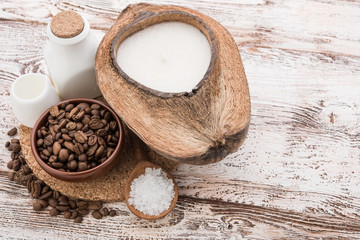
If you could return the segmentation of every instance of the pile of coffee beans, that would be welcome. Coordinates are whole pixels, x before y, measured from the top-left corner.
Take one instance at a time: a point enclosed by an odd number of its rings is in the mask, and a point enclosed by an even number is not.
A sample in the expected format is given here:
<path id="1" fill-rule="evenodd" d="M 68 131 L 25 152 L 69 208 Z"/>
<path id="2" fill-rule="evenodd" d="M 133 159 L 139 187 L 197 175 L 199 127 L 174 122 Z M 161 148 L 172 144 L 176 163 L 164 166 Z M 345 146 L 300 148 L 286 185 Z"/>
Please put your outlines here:
<path id="1" fill-rule="evenodd" d="M 7 163 L 7 167 L 13 170 L 8 173 L 9 180 L 14 181 L 25 186 L 33 198 L 37 199 L 33 204 L 33 209 L 36 211 L 40 211 L 48 209 L 51 216 L 56 216 L 61 214 L 68 219 L 73 219 L 75 223 L 81 223 L 84 216 L 89 214 L 92 210 L 92 216 L 97 219 L 100 219 L 107 216 L 116 216 L 116 210 L 110 210 L 103 206 L 102 202 L 98 201 L 86 201 L 78 199 L 73 199 L 61 194 L 61 193 L 52 189 L 35 176 L 22 155 L 20 142 L 18 138 L 14 138 L 10 141 L 6 142 L 5 146 L 11 153 L 11 160 Z M 12 128 L 8 133 L 9 136 L 14 136 L 17 132 L 17 128 Z"/>
<path id="2" fill-rule="evenodd" d="M 49 111 L 50 113 L 45 124 L 37 132 L 37 140 L 36 144 L 40 157 L 51 167 L 61 171 L 74 172 L 83 171 L 97 166 L 107 160 L 115 150 L 119 140 L 119 129 L 110 112 L 104 109 L 98 104 L 92 104 L 84 103 L 74 104 L 66 102 L 58 106 L 52 106 Z"/>

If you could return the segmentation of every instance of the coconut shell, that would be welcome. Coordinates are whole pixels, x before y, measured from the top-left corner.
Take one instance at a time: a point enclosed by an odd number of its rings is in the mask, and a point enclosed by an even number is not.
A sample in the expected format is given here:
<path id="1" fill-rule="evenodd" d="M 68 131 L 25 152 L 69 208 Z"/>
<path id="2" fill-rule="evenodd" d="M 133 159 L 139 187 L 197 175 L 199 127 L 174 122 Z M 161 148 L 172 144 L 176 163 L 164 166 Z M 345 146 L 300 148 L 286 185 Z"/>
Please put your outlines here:
<path id="1" fill-rule="evenodd" d="M 130 5 L 120 13 L 119 18 L 104 37 L 98 48 L 95 66 L 98 84 L 103 95 L 107 101 L 117 113 L 136 134 L 150 147 L 165 157 L 180 162 L 199 165 L 217 162 L 238 149 L 245 139 L 247 134 L 250 121 L 250 99 L 248 86 L 240 55 L 236 44 L 228 31 L 221 25 L 210 17 L 191 9 L 175 6 L 143 4 Z M 157 91 L 144 86 L 128 76 L 118 65 L 116 61 L 116 55 L 119 45 L 130 35 L 149 26 L 166 21 L 177 21 L 193 25 L 199 29 L 208 39 L 211 50 L 211 59 L 209 67 L 204 76 L 191 92 L 171 93 Z"/>

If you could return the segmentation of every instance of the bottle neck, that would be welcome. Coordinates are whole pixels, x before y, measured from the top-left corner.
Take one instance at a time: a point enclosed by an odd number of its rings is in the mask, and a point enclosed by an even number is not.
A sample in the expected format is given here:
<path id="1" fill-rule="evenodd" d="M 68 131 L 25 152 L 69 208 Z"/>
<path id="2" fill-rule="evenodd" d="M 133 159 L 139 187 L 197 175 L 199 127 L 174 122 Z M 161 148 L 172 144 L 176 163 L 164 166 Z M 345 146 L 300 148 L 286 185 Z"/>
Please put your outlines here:
<path id="1" fill-rule="evenodd" d="M 81 33 L 80 33 L 76 36 L 69 38 L 61 38 L 56 36 L 52 31 L 50 26 L 50 22 L 47 26 L 47 30 L 46 28 L 47 34 L 51 42 L 61 45 L 73 45 L 78 43 L 85 39 L 89 33 L 90 27 L 89 23 L 88 22 L 84 17 L 83 19 L 84 23 L 84 27 Z"/>

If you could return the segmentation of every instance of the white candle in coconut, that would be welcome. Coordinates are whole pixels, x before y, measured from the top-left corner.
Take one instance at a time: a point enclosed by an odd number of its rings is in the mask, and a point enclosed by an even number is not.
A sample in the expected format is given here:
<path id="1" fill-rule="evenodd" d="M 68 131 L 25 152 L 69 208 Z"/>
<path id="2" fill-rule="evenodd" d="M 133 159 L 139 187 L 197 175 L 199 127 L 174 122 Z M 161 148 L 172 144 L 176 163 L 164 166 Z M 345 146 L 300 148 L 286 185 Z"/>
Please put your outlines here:
<path id="1" fill-rule="evenodd" d="M 210 45 L 202 32 L 191 25 L 179 22 L 164 22 L 146 28 L 126 38 L 120 46 L 117 52 L 117 62 L 121 69 L 130 77 L 136 81 L 149 88 L 164 92 L 176 93 L 177 92 L 190 92 L 199 82 L 203 77 L 209 67 L 211 55 Z"/>

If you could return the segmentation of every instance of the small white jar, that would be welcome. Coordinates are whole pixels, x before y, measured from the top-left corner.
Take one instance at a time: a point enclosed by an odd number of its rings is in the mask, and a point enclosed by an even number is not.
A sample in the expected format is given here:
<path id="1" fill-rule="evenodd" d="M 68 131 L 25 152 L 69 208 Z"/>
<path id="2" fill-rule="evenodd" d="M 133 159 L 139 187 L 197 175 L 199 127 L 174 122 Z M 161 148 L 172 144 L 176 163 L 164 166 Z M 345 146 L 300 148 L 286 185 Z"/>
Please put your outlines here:
<path id="1" fill-rule="evenodd" d="M 71 11 L 59 12 L 47 26 L 47 34 L 49 38 L 44 48 L 44 54 L 49 73 L 55 85 L 57 91 L 62 100 L 81 97 L 90 98 L 99 97 L 101 93 L 97 85 L 94 66 L 96 53 L 99 42 L 90 32 L 90 26 L 87 20 L 76 13 Z M 83 29 L 70 29 L 75 25 L 80 26 L 83 22 Z M 64 36 L 59 35 L 59 33 L 64 33 Z"/>
<path id="2" fill-rule="evenodd" d="M 60 100 L 49 78 L 45 75 L 35 73 L 28 74 L 22 75 L 13 82 L 10 90 L 11 104 L 14 114 L 20 123 L 28 127 L 32 128 L 38 119 L 47 109 L 53 105 L 57 104 Z"/>

